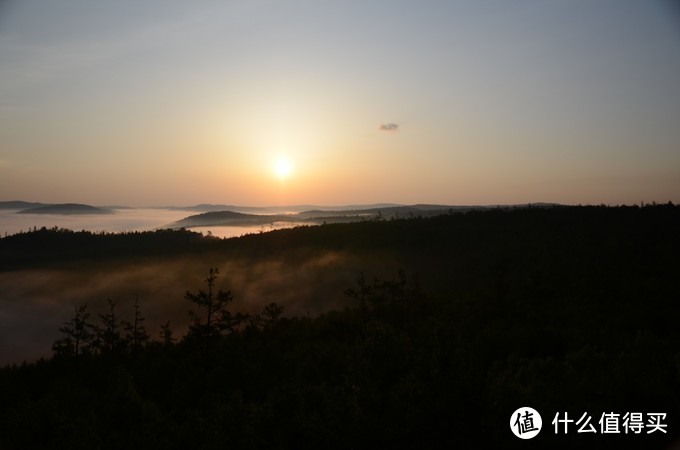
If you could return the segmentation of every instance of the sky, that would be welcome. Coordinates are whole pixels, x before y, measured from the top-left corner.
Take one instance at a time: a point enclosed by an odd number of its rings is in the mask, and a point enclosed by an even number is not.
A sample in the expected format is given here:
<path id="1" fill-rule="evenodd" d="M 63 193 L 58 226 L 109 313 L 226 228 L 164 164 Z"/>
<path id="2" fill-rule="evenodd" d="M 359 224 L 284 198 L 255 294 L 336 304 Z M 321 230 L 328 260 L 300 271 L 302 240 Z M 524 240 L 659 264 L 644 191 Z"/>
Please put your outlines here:
<path id="1" fill-rule="evenodd" d="M 680 6 L 673 0 L 464 0 L 384 1 L 264 0 L 184 1 L 0 0 L 0 200 L 142 206 L 214 203 L 255 206 L 309 204 L 433 203 L 455 205 L 554 202 L 570 204 L 631 204 L 643 202 L 680 202 Z"/>

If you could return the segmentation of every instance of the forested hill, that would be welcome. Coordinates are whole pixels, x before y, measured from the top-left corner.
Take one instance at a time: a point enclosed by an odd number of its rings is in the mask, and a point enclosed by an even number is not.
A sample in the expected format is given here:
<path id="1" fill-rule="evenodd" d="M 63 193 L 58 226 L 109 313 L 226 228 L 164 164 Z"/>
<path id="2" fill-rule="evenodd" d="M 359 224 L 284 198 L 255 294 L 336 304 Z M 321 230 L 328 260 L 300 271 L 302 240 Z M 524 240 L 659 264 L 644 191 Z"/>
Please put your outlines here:
<path id="1" fill-rule="evenodd" d="M 414 254 L 420 259 L 446 257 L 451 264 L 465 260 L 502 260 L 509 264 L 532 258 L 540 258 L 551 264 L 556 261 L 580 258 L 579 264 L 592 264 L 605 259 L 616 265 L 620 263 L 619 258 L 637 257 L 639 264 L 646 255 L 662 266 L 674 266 L 678 249 L 678 230 L 680 226 L 680 207 L 668 204 L 640 207 L 636 206 L 614 207 L 595 206 L 515 209 L 507 210 L 502 208 L 446 214 L 434 217 L 367 221 L 353 223 L 305 226 L 243 236 L 239 238 L 219 239 L 182 229 L 123 233 L 95 233 L 53 228 L 36 229 L 0 238 L 0 270 L 39 267 L 46 264 L 73 263 L 84 259 L 89 261 L 190 254 L 216 251 L 246 253 L 255 256 L 330 249 L 363 252 L 379 250 L 405 255 Z"/>
<path id="2" fill-rule="evenodd" d="M 192 322 L 185 336 L 173 335 L 169 321 L 159 332 L 144 329 L 145 302 L 135 303 L 133 319 L 125 322 L 111 300 L 105 314 L 90 314 L 83 304 L 77 307 L 54 344 L 55 357 L 0 370 L 0 449 L 43 448 L 296 449 L 455 448 L 672 448 L 680 437 L 680 257 L 680 208 L 669 204 L 643 207 L 583 207 L 477 211 L 433 217 L 306 227 L 222 240 L 180 230 L 112 235 L 41 229 L 0 239 L 2 268 L 64 264 L 75 270 L 91 261 L 192 256 L 218 254 L 239 259 L 239 265 L 272 257 L 294 265 L 307 256 L 329 250 L 403 269 L 381 278 L 372 273 L 359 274 L 345 287 L 350 306 L 316 315 L 294 316 L 273 302 L 257 313 L 243 313 L 233 306 L 231 292 L 212 290 L 216 270 L 205 268 L 208 277 L 182 289 Z M 508 426 L 514 410 L 528 405 L 542 414 L 543 430 L 530 443 L 516 438 Z M 336 287 L 310 275 L 311 265 L 302 265 L 308 284 L 314 283 L 322 303 Z M 568 433 L 556 432 L 551 421 L 557 416 L 572 421 Z M 594 433 L 579 433 L 575 421 L 587 416 Z M 618 433 L 603 434 L 605 415 L 618 423 Z M 624 431 L 624 417 L 640 425 L 640 433 Z M 649 424 L 657 416 L 663 432 Z M 295 284 L 300 294 L 310 286 Z M 155 312 L 169 315 L 169 307 Z"/>

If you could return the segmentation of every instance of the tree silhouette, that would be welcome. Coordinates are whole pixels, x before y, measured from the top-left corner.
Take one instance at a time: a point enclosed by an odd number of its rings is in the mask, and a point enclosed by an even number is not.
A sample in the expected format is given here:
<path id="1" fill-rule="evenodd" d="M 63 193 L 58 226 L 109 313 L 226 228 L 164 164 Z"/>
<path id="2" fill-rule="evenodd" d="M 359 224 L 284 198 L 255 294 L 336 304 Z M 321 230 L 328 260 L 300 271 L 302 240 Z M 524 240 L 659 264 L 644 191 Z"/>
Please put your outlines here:
<path id="1" fill-rule="evenodd" d="M 121 328 L 125 325 L 116 314 L 115 311 L 116 302 L 115 302 L 107 298 L 107 303 L 109 306 L 109 312 L 106 314 L 99 314 L 103 327 L 98 334 L 102 352 L 107 353 L 117 353 L 124 350 L 125 342 L 120 332 Z"/>
<path id="2" fill-rule="evenodd" d="M 261 315 L 262 325 L 265 330 L 269 331 L 273 330 L 276 324 L 283 312 L 283 307 L 278 305 L 274 301 L 264 307 Z"/>
<path id="3" fill-rule="evenodd" d="M 362 316 L 362 320 L 366 320 L 367 310 L 367 299 L 373 295 L 373 287 L 369 285 L 365 277 L 363 272 L 360 272 L 359 276 L 357 280 L 358 290 L 353 288 L 349 288 L 344 291 L 346 295 L 359 301 L 360 303 L 360 308 Z"/>
<path id="4" fill-rule="evenodd" d="M 124 323 L 127 332 L 126 339 L 131 345 L 133 353 L 135 353 L 148 341 L 150 337 L 143 324 L 145 320 L 140 311 L 139 299 L 137 297 L 134 304 L 134 314 L 133 321 Z"/>
<path id="5" fill-rule="evenodd" d="M 162 325 L 161 326 L 161 330 L 160 335 L 162 339 L 162 342 L 164 346 L 169 346 L 173 344 L 176 340 L 177 339 L 173 337 L 173 333 L 172 330 L 170 326 L 170 321 L 169 321 Z"/>
<path id="6" fill-rule="evenodd" d="M 92 341 L 95 335 L 94 330 L 94 325 L 88 322 L 90 314 L 87 310 L 87 304 L 80 306 L 75 306 L 75 316 L 70 320 L 64 323 L 64 326 L 59 329 L 65 336 L 55 341 L 52 348 L 56 355 L 63 356 L 73 356 L 77 359 L 81 354 L 89 352 Z"/>
<path id="7" fill-rule="evenodd" d="M 234 327 L 234 319 L 226 307 L 234 299 L 230 291 L 225 291 L 219 290 L 216 294 L 214 293 L 215 281 L 219 273 L 218 268 L 210 268 L 209 273 L 206 279 L 207 291 L 200 290 L 195 294 L 187 291 L 184 298 L 188 300 L 202 308 L 205 308 L 205 322 L 194 312 L 190 311 L 193 323 L 190 327 L 190 334 L 196 337 L 203 338 L 211 338 L 220 335 L 222 331 L 229 330 Z"/>

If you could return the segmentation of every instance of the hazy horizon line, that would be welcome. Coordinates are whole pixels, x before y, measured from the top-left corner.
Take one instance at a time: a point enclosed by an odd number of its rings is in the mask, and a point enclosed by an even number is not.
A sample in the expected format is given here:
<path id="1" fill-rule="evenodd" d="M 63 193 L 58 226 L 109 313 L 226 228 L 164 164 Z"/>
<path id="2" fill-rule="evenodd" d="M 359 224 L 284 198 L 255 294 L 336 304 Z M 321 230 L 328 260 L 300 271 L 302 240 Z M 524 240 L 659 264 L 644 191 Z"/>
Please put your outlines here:
<path id="1" fill-rule="evenodd" d="M 395 202 L 348 203 L 338 204 L 301 203 L 281 204 L 267 204 L 259 205 L 224 203 L 200 202 L 189 204 L 151 204 L 137 205 L 121 203 L 105 204 L 67 201 L 63 202 L 47 202 L 11 199 L 13 200 L 0 200 L 0 205 L 14 203 L 38 206 L 83 205 L 112 209 L 161 209 L 190 210 L 198 208 L 221 207 L 256 209 L 313 208 L 338 209 L 366 209 L 382 207 L 440 207 L 444 208 L 455 207 L 467 208 L 472 207 L 509 207 L 539 205 L 574 206 L 630 206 L 676 203 L 669 199 L 664 201 L 653 200 L 649 201 L 645 200 L 633 203 L 615 203 L 601 202 L 597 203 L 591 202 L 581 203 L 569 202 L 534 201 L 505 203 L 450 203 L 428 202 L 407 203 Z"/>

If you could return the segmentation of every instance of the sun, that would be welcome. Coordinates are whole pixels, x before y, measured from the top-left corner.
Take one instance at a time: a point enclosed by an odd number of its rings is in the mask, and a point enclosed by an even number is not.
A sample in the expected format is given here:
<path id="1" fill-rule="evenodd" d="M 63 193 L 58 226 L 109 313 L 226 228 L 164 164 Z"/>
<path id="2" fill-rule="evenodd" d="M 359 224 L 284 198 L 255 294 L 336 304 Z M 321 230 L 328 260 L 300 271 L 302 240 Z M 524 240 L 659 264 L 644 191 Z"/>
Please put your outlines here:
<path id="1" fill-rule="evenodd" d="M 274 161 L 273 166 L 273 171 L 276 176 L 281 180 L 285 180 L 285 179 L 289 178 L 292 173 L 293 167 L 291 163 L 286 157 L 280 157 Z"/>

